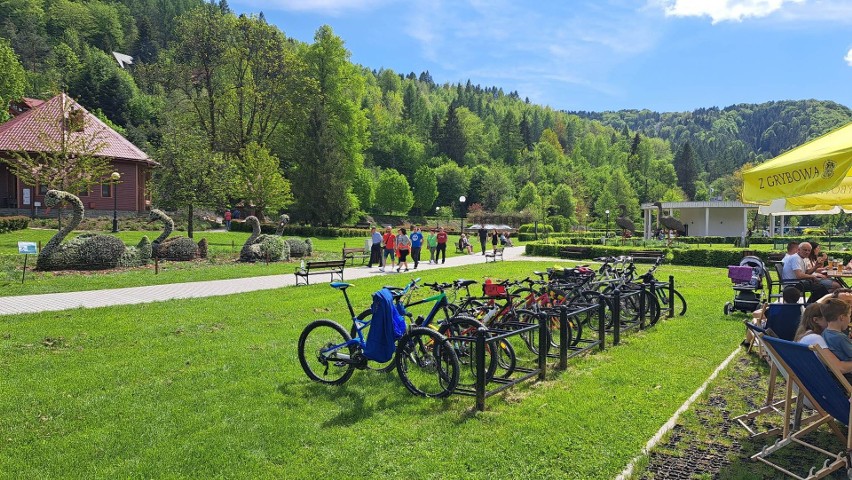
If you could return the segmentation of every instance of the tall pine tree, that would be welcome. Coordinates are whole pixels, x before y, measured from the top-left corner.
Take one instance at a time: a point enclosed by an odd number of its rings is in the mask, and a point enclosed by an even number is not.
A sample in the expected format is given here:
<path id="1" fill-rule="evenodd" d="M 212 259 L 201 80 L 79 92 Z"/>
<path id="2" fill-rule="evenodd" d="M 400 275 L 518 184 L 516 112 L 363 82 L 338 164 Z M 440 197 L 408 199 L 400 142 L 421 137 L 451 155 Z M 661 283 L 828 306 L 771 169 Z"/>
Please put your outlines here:
<path id="1" fill-rule="evenodd" d="M 695 183 L 700 172 L 699 161 L 696 154 L 688 140 L 680 148 L 675 156 L 673 163 L 677 176 L 677 183 L 689 199 L 693 199 L 696 192 L 696 187 Z"/>

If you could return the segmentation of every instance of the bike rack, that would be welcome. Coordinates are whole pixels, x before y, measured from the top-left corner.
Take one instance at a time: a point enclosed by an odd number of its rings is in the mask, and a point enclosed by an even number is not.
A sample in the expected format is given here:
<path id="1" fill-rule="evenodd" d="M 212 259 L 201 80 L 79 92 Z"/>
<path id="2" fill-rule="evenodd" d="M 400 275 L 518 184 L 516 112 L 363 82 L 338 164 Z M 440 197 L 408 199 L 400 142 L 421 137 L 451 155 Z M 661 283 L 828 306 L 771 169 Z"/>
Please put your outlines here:
<path id="1" fill-rule="evenodd" d="M 596 347 L 603 351 L 605 344 L 605 331 L 602 327 L 604 322 L 605 314 L 605 304 L 600 300 L 597 304 L 592 304 L 578 308 L 572 309 L 567 306 L 559 306 L 559 349 L 558 353 L 549 353 L 547 357 L 559 359 L 558 369 L 563 370 L 567 368 L 567 361 L 568 359 L 590 351 Z M 584 314 L 588 315 L 593 314 L 597 314 L 599 327 L 597 332 L 597 339 L 587 338 L 580 338 L 575 345 L 569 345 L 568 336 L 568 319 L 572 317 L 577 318 Z"/>

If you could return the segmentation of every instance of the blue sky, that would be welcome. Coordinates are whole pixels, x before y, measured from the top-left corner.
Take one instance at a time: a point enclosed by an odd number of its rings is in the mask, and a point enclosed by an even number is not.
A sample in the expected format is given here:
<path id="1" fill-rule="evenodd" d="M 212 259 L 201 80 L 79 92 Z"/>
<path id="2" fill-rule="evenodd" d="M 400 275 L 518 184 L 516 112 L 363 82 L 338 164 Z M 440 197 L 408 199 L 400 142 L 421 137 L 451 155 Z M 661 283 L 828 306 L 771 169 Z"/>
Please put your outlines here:
<path id="1" fill-rule="evenodd" d="M 541 0 L 532 2 L 493 0 L 230 0 L 230 7 L 238 13 L 261 12 L 289 36 L 310 43 L 317 28 L 326 23 L 344 40 L 354 62 L 373 69 L 388 68 L 400 73 L 429 71 L 436 82 L 466 82 L 518 91 L 523 98 L 558 109 L 594 111 L 643 108 L 659 111 L 684 111 L 696 108 L 792 99 L 832 100 L 852 108 L 852 0 Z"/>

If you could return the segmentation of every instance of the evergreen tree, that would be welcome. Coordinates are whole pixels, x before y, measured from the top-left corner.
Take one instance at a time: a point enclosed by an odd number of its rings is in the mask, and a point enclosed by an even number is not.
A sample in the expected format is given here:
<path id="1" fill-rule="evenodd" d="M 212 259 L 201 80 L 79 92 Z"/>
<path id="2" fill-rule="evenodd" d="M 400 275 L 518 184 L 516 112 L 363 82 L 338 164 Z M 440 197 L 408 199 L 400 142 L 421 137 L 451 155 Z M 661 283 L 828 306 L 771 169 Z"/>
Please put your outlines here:
<path id="1" fill-rule="evenodd" d="M 441 130 L 439 147 L 439 151 L 461 166 L 464 162 L 464 159 L 467 148 L 467 144 L 462 126 L 457 113 L 455 102 L 448 107 L 445 121 Z"/>
<path id="2" fill-rule="evenodd" d="M 517 163 L 520 151 L 524 145 L 516 118 L 512 110 L 508 110 L 504 116 L 500 125 L 499 131 L 500 145 L 499 151 L 501 156 L 508 164 L 513 165 Z"/>
<path id="3" fill-rule="evenodd" d="M 677 176 L 677 183 L 689 199 L 694 198 L 696 191 L 695 183 L 700 172 L 698 159 L 689 141 L 687 141 L 681 147 L 675 156 L 673 163 Z"/>
<path id="4" fill-rule="evenodd" d="M 530 122 L 528 120 L 527 114 L 528 113 L 524 112 L 519 127 L 521 138 L 525 147 L 527 151 L 531 151 L 533 148 L 533 139 Z"/>

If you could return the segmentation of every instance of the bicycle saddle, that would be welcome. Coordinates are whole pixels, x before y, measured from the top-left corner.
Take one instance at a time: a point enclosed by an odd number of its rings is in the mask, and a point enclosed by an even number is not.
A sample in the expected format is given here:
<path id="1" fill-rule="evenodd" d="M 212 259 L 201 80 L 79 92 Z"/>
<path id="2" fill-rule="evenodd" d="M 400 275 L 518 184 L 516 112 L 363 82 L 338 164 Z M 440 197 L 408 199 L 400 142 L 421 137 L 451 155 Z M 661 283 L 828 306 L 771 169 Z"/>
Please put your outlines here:
<path id="1" fill-rule="evenodd" d="M 344 290 L 349 287 L 353 285 L 352 284 L 343 282 L 333 282 L 329 285 L 333 288 Z"/>
<path id="2" fill-rule="evenodd" d="M 476 280 L 472 280 L 460 279 L 453 282 L 460 288 L 465 287 L 478 283 Z"/>

